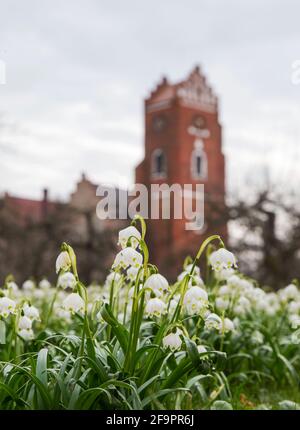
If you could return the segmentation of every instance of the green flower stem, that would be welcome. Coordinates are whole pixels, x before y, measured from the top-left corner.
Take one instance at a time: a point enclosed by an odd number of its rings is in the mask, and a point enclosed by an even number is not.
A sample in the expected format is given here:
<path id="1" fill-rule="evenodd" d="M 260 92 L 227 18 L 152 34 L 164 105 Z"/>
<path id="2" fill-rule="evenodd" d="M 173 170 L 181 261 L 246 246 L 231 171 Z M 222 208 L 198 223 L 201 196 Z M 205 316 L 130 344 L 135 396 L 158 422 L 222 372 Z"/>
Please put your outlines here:
<path id="1" fill-rule="evenodd" d="M 58 286 L 56 286 L 54 294 L 52 300 L 50 304 L 49 310 L 45 319 L 44 325 L 44 329 L 47 328 L 50 318 L 51 318 L 54 306 L 58 293 Z"/>
<path id="2" fill-rule="evenodd" d="M 140 269 L 137 275 L 137 276 L 134 289 L 134 293 L 132 299 L 132 308 L 130 326 L 129 337 L 128 346 L 125 358 L 124 365 L 124 369 L 125 371 L 129 371 L 131 364 L 132 355 L 136 352 L 134 351 L 133 350 L 133 341 L 135 338 L 135 333 L 137 329 L 136 324 L 136 320 L 138 317 L 138 301 L 139 297 L 138 296 L 140 279 L 141 273 L 141 269 Z"/>
<path id="3" fill-rule="evenodd" d="M 193 262 L 192 269 L 191 267 L 190 273 L 185 276 L 182 282 L 181 294 L 179 302 L 176 308 L 171 321 L 172 323 L 178 320 L 178 319 L 180 315 L 186 290 L 187 290 L 189 281 L 193 275 L 195 268 L 197 262 L 198 262 L 206 248 L 211 242 L 218 239 L 222 247 L 224 244 L 220 236 L 218 235 L 213 235 L 204 240 L 204 241 L 201 245 L 197 254 Z"/>

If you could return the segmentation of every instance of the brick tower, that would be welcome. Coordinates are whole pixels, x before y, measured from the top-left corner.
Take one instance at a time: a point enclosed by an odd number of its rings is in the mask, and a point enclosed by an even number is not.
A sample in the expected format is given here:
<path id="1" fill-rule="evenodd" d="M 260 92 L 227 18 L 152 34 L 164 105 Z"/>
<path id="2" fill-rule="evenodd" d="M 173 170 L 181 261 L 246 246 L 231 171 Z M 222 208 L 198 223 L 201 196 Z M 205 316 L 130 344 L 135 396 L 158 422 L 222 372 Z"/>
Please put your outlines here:
<path id="1" fill-rule="evenodd" d="M 150 189 L 151 184 L 193 184 L 203 184 L 205 193 L 205 225 L 201 230 L 191 231 L 186 229 L 186 219 L 166 219 L 148 220 L 148 228 L 147 241 L 150 245 L 151 261 L 158 266 L 162 272 L 174 278 L 181 268 L 185 255 L 195 255 L 203 239 L 212 234 L 220 234 L 226 238 L 226 224 L 224 220 L 225 200 L 225 180 L 224 157 L 222 150 L 221 128 L 218 117 L 218 100 L 198 67 L 196 67 L 185 80 L 176 84 L 172 84 L 164 77 L 145 101 L 145 158 L 136 168 L 136 184 L 144 184 Z"/>

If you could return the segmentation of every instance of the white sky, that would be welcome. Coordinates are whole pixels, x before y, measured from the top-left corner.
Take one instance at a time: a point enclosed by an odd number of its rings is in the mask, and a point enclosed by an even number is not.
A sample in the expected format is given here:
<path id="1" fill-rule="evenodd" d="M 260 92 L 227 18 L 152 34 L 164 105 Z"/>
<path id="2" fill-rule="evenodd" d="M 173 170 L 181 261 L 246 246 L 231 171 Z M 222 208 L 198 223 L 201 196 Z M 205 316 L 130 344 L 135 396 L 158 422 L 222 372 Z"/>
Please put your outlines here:
<path id="1" fill-rule="evenodd" d="M 226 155 L 229 190 L 242 190 L 244 183 L 253 184 L 263 181 L 265 169 L 270 168 L 271 180 L 286 187 L 297 186 L 300 176 L 298 165 L 300 161 L 300 85 L 293 85 L 291 78 L 293 62 L 300 59 L 300 3 L 296 0 L 246 0 L 186 0 L 145 1 L 97 0 L 54 0 L 34 1 L 6 0 L 1 3 L 0 24 L 0 59 L 6 63 L 6 85 L 0 85 L 0 193 L 5 191 L 29 197 L 40 197 L 42 187 L 49 186 L 51 198 L 66 198 L 84 170 L 94 182 L 109 181 L 124 186 L 133 182 L 134 168 L 143 157 L 143 100 L 164 74 L 172 81 L 184 78 L 196 64 L 200 63 L 215 91 L 220 96 L 221 120 L 224 127 L 224 151 Z"/>

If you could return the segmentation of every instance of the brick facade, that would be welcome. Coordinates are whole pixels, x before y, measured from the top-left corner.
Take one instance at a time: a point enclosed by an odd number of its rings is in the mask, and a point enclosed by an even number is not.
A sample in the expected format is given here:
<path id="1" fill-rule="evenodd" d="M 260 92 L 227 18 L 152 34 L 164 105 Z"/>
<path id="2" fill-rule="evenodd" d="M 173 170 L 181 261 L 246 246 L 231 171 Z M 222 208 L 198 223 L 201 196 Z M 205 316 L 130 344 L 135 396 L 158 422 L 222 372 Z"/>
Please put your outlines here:
<path id="1" fill-rule="evenodd" d="M 187 254 L 195 255 L 203 239 L 212 233 L 220 233 L 226 237 L 226 224 L 219 225 L 219 230 L 215 232 L 210 220 L 211 202 L 218 205 L 219 209 L 225 206 L 225 180 L 224 157 L 222 150 L 221 126 L 218 117 L 218 101 L 198 67 L 196 67 L 187 79 L 177 84 L 171 84 L 165 77 L 162 81 L 145 101 L 145 159 L 136 167 L 136 183 L 143 183 L 150 189 L 151 184 L 193 184 L 204 184 L 205 196 L 205 215 L 206 227 L 200 232 L 186 231 L 186 219 L 154 220 L 148 220 L 148 241 L 150 245 L 153 262 L 171 276 L 175 274 Z M 156 154 L 164 154 L 163 171 L 159 174 L 155 174 L 155 166 Z M 199 172 L 194 172 L 195 155 L 200 154 L 200 165 Z"/>

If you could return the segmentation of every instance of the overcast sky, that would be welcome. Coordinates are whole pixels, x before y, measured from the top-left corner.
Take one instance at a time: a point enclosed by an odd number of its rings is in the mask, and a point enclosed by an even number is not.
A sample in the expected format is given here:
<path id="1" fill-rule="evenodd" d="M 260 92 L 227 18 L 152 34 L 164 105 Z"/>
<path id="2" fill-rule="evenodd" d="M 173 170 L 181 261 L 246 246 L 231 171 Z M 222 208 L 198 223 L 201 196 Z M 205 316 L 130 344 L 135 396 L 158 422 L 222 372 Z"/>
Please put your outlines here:
<path id="1" fill-rule="evenodd" d="M 114 182 L 124 186 L 133 182 L 133 170 L 143 156 L 143 100 L 163 74 L 173 81 L 184 78 L 198 62 L 201 66 L 220 99 L 224 149 L 227 161 L 228 183 L 231 190 L 238 184 L 255 182 L 271 165 L 271 180 L 286 185 L 300 181 L 300 86 L 292 83 L 292 64 L 300 58 L 300 1 L 280 0 L 189 0 L 139 1 L 129 0 L 51 0 L 38 1 L 2 0 L 0 15 L 0 59 L 6 63 L 6 85 L 0 85 L 0 192 L 7 191 L 21 196 L 40 197 L 42 187 L 49 187 L 52 198 L 66 198 L 84 170 L 93 181 Z"/>

